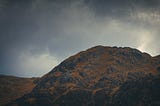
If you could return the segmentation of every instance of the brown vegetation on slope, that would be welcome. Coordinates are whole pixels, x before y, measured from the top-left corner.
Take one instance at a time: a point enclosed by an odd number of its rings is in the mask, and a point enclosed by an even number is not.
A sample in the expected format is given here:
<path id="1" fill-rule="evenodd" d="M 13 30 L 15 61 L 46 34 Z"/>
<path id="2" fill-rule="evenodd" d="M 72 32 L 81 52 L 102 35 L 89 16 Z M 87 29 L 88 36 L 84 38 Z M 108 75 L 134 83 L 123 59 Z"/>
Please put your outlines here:
<path id="1" fill-rule="evenodd" d="M 10 76 L 6 76 L 0 75 L 0 106 L 2 106 L 18 98 L 23 96 L 23 95 L 28 93 L 32 91 L 32 90 L 35 86 L 36 84 L 34 82 L 36 78 L 23 78 Z"/>

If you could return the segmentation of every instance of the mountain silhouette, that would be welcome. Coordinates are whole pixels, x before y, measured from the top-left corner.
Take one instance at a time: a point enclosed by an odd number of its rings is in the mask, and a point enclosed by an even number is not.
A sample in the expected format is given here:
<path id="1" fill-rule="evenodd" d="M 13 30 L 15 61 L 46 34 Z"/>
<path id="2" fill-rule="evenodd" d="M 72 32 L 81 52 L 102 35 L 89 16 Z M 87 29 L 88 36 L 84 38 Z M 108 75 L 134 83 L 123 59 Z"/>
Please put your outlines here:
<path id="1" fill-rule="evenodd" d="M 159 76 L 160 70 L 160 56 L 153 57 L 146 53 L 143 53 L 139 50 L 127 47 L 114 47 L 96 46 L 85 51 L 79 52 L 79 53 L 68 58 L 61 63 L 45 75 L 38 80 L 37 84 L 30 93 L 24 95 L 24 96 L 9 103 L 7 106 L 136 106 L 145 106 L 160 105 L 160 74 Z"/>

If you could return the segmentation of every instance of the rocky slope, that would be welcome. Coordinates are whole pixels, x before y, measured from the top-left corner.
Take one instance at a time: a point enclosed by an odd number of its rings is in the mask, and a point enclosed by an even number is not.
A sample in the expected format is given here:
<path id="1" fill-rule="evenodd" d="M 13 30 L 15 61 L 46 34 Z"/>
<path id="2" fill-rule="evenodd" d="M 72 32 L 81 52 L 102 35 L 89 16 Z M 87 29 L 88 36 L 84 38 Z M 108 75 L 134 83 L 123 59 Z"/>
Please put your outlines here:
<path id="1" fill-rule="evenodd" d="M 160 79 L 159 75 L 160 71 L 160 56 L 155 57 L 151 57 L 149 54 L 140 52 L 138 50 L 126 47 L 122 48 L 112 47 L 97 46 L 84 51 L 83 51 L 75 55 L 70 57 L 64 61 L 52 70 L 47 74 L 42 77 L 38 82 L 38 83 L 31 93 L 28 94 L 7 105 L 10 106 L 108 106 L 106 105 L 113 106 L 132 106 L 136 105 L 138 106 L 160 104 L 160 92 L 158 92 L 160 88 Z"/>
<path id="2" fill-rule="evenodd" d="M 15 100 L 20 97 L 21 97 L 25 94 L 31 92 L 32 90 L 35 86 L 36 85 L 35 82 L 37 79 L 38 78 L 23 78 L 11 76 L 8 76 L 0 75 L 0 106 L 3 106 L 11 101 Z"/>

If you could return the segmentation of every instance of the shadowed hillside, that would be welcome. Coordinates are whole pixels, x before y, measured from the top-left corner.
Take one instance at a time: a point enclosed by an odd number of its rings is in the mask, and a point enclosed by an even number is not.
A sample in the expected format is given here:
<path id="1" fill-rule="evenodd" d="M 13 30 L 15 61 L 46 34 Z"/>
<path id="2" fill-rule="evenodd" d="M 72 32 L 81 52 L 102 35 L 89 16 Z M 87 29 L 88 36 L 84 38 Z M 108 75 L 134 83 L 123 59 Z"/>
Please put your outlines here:
<path id="1" fill-rule="evenodd" d="M 159 75 L 160 69 L 160 56 L 153 57 L 146 53 L 143 53 L 138 50 L 127 47 L 122 48 L 120 47 L 111 47 L 97 46 L 84 51 L 72 56 L 65 60 L 47 74 L 40 78 L 36 86 L 31 93 L 29 93 L 13 102 L 7 105 L 10 106 L 15 106 L 13 105 L 20 106 L 109 106 L 107 105 L 114 106 L 143 106 L 155 104 L 159 104 L 160 98 L 160 92 L 157 90 L 160 89 L 160 79 Z"/>
<path id="2" fill-rule="evenodd" d="M 35 86 L 36 84 L 35 83 L 37 79 L 38 78 L 23 78 L 11 76 L 6 76 L 0 75 L 0 106 L 2 106 L 9 102 L 14 100 L 18 98 L 23 96 L 25 94 L 31 92 L 31 91 Z"/>

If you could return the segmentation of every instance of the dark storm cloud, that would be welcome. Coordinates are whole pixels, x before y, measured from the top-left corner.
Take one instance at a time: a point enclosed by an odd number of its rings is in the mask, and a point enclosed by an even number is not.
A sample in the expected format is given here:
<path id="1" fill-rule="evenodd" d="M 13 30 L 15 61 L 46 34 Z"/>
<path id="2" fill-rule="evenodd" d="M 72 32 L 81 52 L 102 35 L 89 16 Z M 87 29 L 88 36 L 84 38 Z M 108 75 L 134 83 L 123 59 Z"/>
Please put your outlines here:
<path id="1" fill-rule="evenodd" d="M 1 73 L 17 75 L 24 76 L 37 76 L 42 75 L 47 72 L 60 62 L 69 56 L 74 54 L 80 51 L 96 45 L 125 46 L 130 46 L 151 53 L 152 55 L 156 55 L 160 53 L 159 43 L 160 13 L 160 0 L 0 0 L 0 46 L 1 50 L 0 55 L 0 65 L 1 63 L 0 71 Z"/>
<path id="2" fill-rule="evenodd" d="M 160 8 L 159 3 L 160 5 L 160 1 L 158 0 L 87 0 L 86 4 L 93 10 L 94 10 L 96 14 L 99 14 L 96 16 L 106 16 L 106 15 L 110 16 L 114 18 L 124 18 L 126 16 L 130 16 L 132 12 L 139 11 L 139 9 L 148 10 L 146 11 L 151 10 L 155 11 L 154 10 L 158 11 Z"/>

